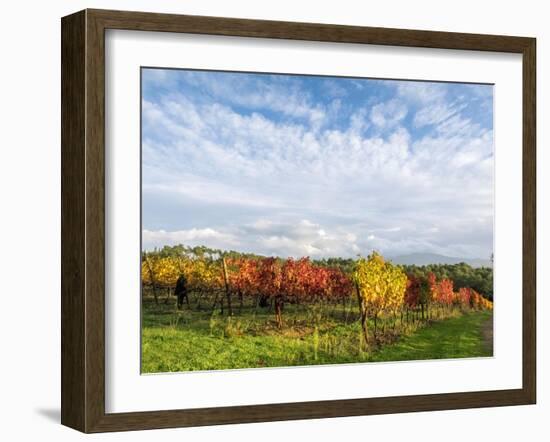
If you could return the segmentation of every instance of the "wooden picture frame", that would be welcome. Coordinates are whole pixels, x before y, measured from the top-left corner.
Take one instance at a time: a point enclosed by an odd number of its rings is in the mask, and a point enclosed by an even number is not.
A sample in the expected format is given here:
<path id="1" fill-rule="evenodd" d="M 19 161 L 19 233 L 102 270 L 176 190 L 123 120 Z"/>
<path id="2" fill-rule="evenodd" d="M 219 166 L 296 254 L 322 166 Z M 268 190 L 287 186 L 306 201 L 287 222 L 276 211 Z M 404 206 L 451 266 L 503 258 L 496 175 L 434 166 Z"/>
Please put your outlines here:
<path id="1" fill-rule="evenodd" d="M 536 402 L 536 84 L 536 41 L 532 38 L 302 23 L 99 10 L 85 10 L 62 18 L 62 358 L 62 424 L 84 432 L 97 432 L 334 417 L 529 404 Z M 522 55 L 523 77 L 523 314 L 523 385 L 520 389 L 289 403 L 107 414 L 105 410 L 105 124 L 105 29 L 153 31 L 297 40 L 516 53 Z"/>

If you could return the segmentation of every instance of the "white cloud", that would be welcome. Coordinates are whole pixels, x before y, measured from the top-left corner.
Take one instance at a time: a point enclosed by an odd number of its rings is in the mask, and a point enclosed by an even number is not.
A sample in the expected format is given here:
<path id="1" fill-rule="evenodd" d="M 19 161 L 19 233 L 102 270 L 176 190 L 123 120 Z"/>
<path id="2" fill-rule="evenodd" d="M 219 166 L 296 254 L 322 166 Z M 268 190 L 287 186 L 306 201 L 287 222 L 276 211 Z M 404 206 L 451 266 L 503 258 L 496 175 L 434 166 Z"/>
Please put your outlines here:
<path id="1" fill-rule="evenodd" d="M 348 93 L 346 89 L 340 85 L 337 81 L 333 80 L 325 80 L 323 84 L 326 92 L 330 95 L 334 97 L 344 97 L 349 94 Z"/>
<path id="2" fill-rule="evenodd" d="M 143 245 L 148 249 L 165 245 L 182 243 L 192 245 L 204 244 L 206 240 L 211 247 L 222 248 L 230 248 L 238 246 L 240 250 L 252 250 L 267 256 L 273 255 L 298 257 L 307 256 L 314 258 L 333 256 L 348 256 L 352 250 L 360 250 L 356 243 L 357 237 L 339 229 L 328 230 L 306 219 L 293 223 L 277 222 L 264 219 L 258 219 L 254 223 L 236 228 L 214 229 L 210 228 L 181 231 L 167 232 L 163 230 L 157 231 L 143 230 Z"/>
<path id="3" fill-rule="evenodd" d="M 379 103 L 372 107 L 370 117 L 372 122 L 376 125 L 383 128 L 393 127 L 401 121 L 407 114 L 407 108 L 400 100 L 393 99 L 386 102 Z"/>
<path id="4" fill-rule="evenodd" d="M 401 81 L 397 83 L 397 95 L 402 98 L 415 102 L 424 104 L 436 102 L 442 100 L 446 95 L 446 85 L 443 83 L 438 83 L 419 81 Z"/>
<path id="5" fill-rule="evenodd" d="M 368 119 L 367 110 L 366 108 L 362 108 L 352 114 L 350 118 L 350 129 L 351 131 L 360 135 L 368 129 L 370 125 Z"/>
<path id="6" fill-rule="evenodd" d="M 308 101 L 307 95 L 294 90 L 281 97 L 287 101 L 285 114 L 294 115 L 295 119 L 274 119 L 253 110 L 258 106 L 284 107 L 281 98 L 267 94 L 265 98 L 249 94 L 238 103 L 251 105 L 251 112 L 239 113 L 230 106 L 210 101 L 198 101 L 177 93 L 166 94 L 154 103 L 144 99 L 143 171 L 145 244 L 184 243 L 192 245 L 203 244 L 218 248 L 229 248 L 266 254 L 323 256 L 367 254 L 374 248 L 389 254 L 429 251 L 455 256 L 484 257 L 492 246 L 492 167 L 493 133 L 461 114 L 464 104 L 444 102 L 445 88 L 439 85 L 401 83 L 396 89 L 397 98 L 354 109 L 347 124 L 326 126 L 318 122 L 338 115 L 340 103 L 333 101 L 333 112 L 322 108 L 317 118 L 314 111 L 322 107 Z M 181 206 L 179 218 L 173 218 L 183 227 L 167 228 L 157 219 L 149 224 L 155 203 L 168 211 Z M 431 128 L 421 137 L 415 137 L 404 122 L 412 107 L 403 100 L 415 101 L 417 109 L 413 125 Z"/>
<path id="7" fill-rule="evenodd" d="M 424 126 L 437 124 L 442 122 L 462 111 L 467 106 L 464 103 L 460 104 L 455 103 L 451 104 L 443 102 L 436 102 L 435 104 L 431 104 L 419 110 L 415 115 L 413 124 L 417 127 L 424 127 Z"/>
<path id="8" fill-rule="evenodd" d="M 175 245 L 179 244 L 194 245 L 201 245 L 206 243 L 213 244 L 218 244 L 218 246 L 226 247 L 238 243 L 231 234 L 221 232 L 211 228 L 203 228 L 201 229 L 193 228 L 188 230 L 168 231 L 163 230 L 153 231 L 145 229 L 142 232 L 142 239 L 144 248 L 149 250 L 155 247 L 159 248 L 165 245 Z"/>
<path id="9" fill-rule="evenodd" d="M 320 125 L 325 118 L 326 108 L 317 104 L 312 104 L 310 97 L 296 86 L 293 82 L 283 81 L 278 77 L 266 76 L 263 80 L 255 79 L 236 74 L 227 74 L 222 77 L 215 73 L 211 73 L 207 77 L 198 72 L 186 71 L 180 73 L 180 77 L 189 84 L 202 89 L 222 100 L 241 106 L 253 109 L 263 109 L 281 113 L 288 116 L 306 119 L 313 124 Z M 336 96 L 341 96 L 341 94 L 334 94 L 338 85 L 333 82 L 331 93 Z M 270 77 L 273 81 L 265 81 Z"/>

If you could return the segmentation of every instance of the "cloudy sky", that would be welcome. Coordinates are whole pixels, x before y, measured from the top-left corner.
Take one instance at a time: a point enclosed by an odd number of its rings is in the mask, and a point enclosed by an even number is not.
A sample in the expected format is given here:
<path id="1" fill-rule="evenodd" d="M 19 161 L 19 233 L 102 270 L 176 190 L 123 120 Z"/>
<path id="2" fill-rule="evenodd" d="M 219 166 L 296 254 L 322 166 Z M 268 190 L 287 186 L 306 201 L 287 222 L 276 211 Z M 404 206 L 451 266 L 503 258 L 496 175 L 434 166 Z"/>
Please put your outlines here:
<path id="1" fill-rule="evenodd" d="M 143 248 L 149 249 L 167 244 L 199 245 L 279 256 L 344 257 L 368 254 L 374 249 L 388 256 L 428 252 L 466 258 L 487 258 L 492 254 L 493 194 L 493 86 L 443 83 L 153 69 L 142 69 L 142 192 Z"/>

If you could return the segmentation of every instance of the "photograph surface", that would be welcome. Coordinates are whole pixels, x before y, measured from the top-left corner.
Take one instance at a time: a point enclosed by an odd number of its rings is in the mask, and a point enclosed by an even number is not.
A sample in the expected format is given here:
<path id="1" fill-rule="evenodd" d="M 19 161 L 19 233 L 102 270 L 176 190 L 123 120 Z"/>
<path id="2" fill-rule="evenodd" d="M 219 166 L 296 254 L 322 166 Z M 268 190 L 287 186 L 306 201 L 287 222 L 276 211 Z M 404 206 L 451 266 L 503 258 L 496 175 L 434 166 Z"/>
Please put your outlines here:
<path id="1" fill-rule="evenodd" d="M 141 340 L 141 373 L 154 373 L 483 357 L 493 355 L 493 271 L 494 173 L 493 84 L 482 84 L 154 68 L 141 68 Z"/>

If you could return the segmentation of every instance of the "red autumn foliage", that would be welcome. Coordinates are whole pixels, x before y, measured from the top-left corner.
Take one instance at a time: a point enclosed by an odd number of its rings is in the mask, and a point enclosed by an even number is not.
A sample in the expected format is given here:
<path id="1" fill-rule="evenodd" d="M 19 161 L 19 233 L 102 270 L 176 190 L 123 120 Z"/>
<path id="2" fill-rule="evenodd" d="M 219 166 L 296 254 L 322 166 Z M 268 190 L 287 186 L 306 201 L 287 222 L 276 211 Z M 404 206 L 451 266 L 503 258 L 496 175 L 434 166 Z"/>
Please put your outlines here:
<path id="1" fill-rule="evenodd" d="M 410 308 L 416 307 L 420 304 L 421 292 L 422 283 L 421 285 L 421 279 L 412 275 L 408 275 L 407 285 L 406 288 L 404 300 L 405 304 Z"/>

